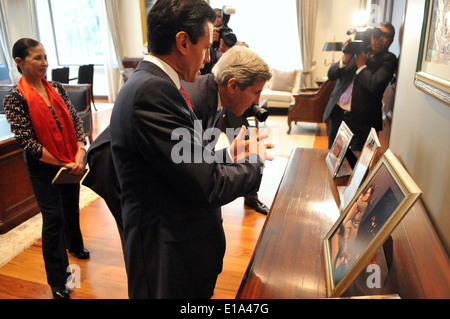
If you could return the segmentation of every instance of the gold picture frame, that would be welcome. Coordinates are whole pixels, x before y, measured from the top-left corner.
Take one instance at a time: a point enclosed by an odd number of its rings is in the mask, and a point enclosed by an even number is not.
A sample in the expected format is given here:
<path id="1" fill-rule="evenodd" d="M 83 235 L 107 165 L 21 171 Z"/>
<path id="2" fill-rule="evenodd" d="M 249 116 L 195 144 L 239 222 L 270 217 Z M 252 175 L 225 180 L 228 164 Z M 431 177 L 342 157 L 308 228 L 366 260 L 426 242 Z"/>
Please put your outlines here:
<path id="1" fill-rule="evenodd" d="M 377 252 L 422 193 L 419 188 L 392 152 L 388 149 L 370 173 L 349 204 L 324 238 L 322 248 L 325 267 L 327 297 L 338 297 L 342 295 Z"/>
<path id="2" fill-rule="evenodd" d="M 450 14 L 449 9 L 443 2 L 432 0 L 426 0 L 425 7 L 418 61 L 414 82 L 415 86 L 419 89 L 450 106 L 450 64 L 448 63 L 450 54 L 446 49 L 448 45 L 446 17 Z"/>
<path id="3" fill-rule="evenodd" d="M 146 48 L 148 46 L 147 37 L 147 17 L 148 13 L 153 6 L 156 1 L 157 0 L 140 0 L 140 6 L 141 24 L 142 32 L 143 40 L 142 38 L 143 44 Z"/>

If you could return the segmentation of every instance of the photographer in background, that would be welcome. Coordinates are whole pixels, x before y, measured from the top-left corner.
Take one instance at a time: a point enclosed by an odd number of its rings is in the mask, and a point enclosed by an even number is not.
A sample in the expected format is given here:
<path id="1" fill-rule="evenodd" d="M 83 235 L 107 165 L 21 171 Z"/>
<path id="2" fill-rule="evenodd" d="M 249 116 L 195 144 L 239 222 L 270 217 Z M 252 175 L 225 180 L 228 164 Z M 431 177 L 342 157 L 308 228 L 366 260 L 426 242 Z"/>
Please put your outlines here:
<path id="1" fill-rule="evenodd" d="M 210 50 L 210 62 L 206 64 L 202 70 L 201 69 L 201 74 L 207 74 L 211 73 L 212 69 L 222 55 L 224 53 L 236 44 L 237 38 L 232 29 L 227 26 L 228 22 L 230 18 L 230 14 L 234 14 L 234 9 L 230 7 L 224 6 L 223 9 L 214 9 L 216 16 L 216 21 L 213 30 L 213 44 Z"/>
<path id="2" fill-rule="evenodd" d="M 382 99 L 384 91 L 391 80 L 397 68 L 397 57 L 388 50 L 393 41 L 395 29 L 390 22 L 382 22 L 379 28 L 368 29 L 362 33 L 362 41 L 347 41 L 344 45 L 344 55 L 342 59 L 330 67 L 328 74 L 328 79 L 338 81 L 328 103 L 323 116 L 323 121 L 331 120 L 328 134 L 329 140 L 329 149 L 332 145 L 341 123 L 344 120 L 354 134 L 350 147 L 358 156 L 372 127 L 378 132 L 383 129 L 382 110 Z"/>

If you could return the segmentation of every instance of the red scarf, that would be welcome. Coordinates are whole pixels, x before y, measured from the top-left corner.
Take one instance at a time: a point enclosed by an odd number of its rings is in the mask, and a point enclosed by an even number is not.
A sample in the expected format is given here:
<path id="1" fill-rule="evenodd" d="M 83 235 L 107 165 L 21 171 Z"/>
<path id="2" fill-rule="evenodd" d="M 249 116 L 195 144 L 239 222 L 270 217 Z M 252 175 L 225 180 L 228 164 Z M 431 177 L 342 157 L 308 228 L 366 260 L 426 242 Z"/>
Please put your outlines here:
<path id="1" fill-rule="evenodd" d="M 51 104 L 62 127 L 62 132 L 61 132 L 49 107 L 42 97 L 30 85 L 23 76 L 18 84 L 19 91 L 24 97 L 28 104 L 31 121 L 36 134 L 37 140 L 54 156 L 61 161 L 70 163 L 74 161 L 77 150 L 77 139 L 73 121 L 66 105 L 61 97 L 46 79 L 41 79 L 51 103 Z"/>

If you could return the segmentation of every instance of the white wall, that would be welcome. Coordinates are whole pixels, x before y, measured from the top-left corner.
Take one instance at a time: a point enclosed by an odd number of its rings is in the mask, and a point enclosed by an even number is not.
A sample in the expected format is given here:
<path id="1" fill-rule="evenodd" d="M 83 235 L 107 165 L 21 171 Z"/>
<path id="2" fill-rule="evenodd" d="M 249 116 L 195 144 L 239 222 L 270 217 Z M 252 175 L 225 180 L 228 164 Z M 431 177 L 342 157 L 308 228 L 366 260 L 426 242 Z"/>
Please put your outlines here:
<path id="1" fill-rule="evenodd" d="M 390 146 L 391 150 L 397 155 L 423 192 L 422 199 L 438 232 L 448 251 L 450 251 L 450 216 L 449 212 L 450 204 L 450 141 L 450 107 L 417 89 L 413 82 L 417 63 L 425 0 L 408 0 L 407 9 L 399 69 L 399 74 L 392 127 Z"/>

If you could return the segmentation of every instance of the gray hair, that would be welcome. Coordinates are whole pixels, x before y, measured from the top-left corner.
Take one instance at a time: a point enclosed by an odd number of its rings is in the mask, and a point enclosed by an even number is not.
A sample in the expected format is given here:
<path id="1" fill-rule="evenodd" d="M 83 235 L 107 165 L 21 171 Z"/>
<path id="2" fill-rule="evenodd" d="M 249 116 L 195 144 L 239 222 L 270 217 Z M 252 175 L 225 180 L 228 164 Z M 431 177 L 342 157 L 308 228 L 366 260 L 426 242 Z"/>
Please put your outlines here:
<path id="1" fill-rule="evenodd" d="M 272 77 L 272 73 L 271 69 L 265 61 L 253 51 L 241 45 L 235 45 L 225 53 L 222 56 L 213 68 L 211 72 L 215 75 L 215 80 L 218 85 L 226 85 L 231 78 L 236 78 L 239 87 L 243 90 L 252 85 L 257 80 L 263 80 L 268 81 Z"/>

